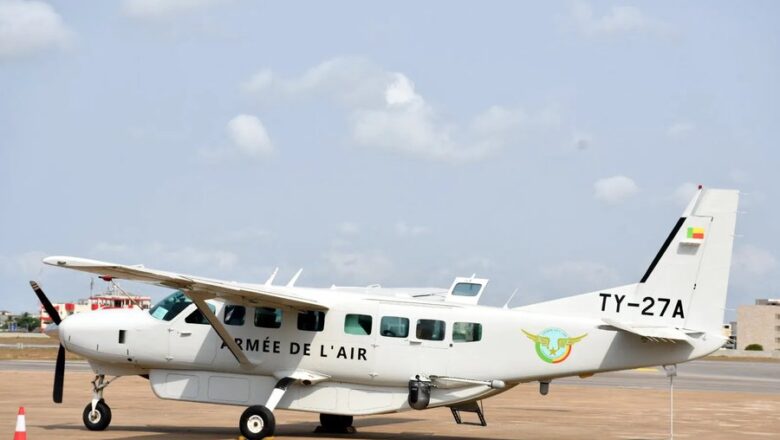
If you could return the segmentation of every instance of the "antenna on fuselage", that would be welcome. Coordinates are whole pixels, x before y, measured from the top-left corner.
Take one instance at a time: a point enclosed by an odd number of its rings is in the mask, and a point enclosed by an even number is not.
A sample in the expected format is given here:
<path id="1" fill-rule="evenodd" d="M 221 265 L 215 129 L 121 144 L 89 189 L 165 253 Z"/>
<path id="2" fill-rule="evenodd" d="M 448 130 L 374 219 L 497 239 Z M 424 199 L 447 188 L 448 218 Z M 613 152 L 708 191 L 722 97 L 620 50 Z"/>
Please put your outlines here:
<path id="1" fill-rule="evenodd" d="M 503 308 L 504 309 L 508 309 L 508 306 L 517 293 L 519 289 L 520 288 L 516 288 L 511 295 L 504 305 Z"/>
<path id="2" fill-rule="evenodd" d="M 286 286 L 289 287 L 293 287 L 297 281 L 302 272 L 303 268 L 300 268 L 294 275 L 287 284 Z"/>
<path id="3" fill-rule="evenodd" d="M 271 275 L 265 283 L 266 286 L 271 286 L 278 272 L 279 268 L 277 267 L 276 267 Z"/>

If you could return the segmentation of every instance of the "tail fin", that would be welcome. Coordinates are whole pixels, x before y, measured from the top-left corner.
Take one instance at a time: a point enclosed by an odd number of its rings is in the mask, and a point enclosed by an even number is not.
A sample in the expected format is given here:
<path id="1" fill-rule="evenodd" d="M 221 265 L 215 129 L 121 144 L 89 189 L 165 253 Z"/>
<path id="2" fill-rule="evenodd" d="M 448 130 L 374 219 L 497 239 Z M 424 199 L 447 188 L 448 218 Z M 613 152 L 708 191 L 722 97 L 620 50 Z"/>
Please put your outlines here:
<path id="1" fill-rule="evenodd" d="M 617 287 L 517 308 L 528 312 L 586 318 L 594 318 L 634 326 L 675 328 L 713 333 L 719 332 L 724 316 L 739 193 L 735 190 L 704 189 L 700 188 L 664 242 L 639 283 Z"/>
<path id="2" fill-rule="evenodd" d="M 682 299 L 685 310 L 684 326 L 674 322 L 679 327 L 716 333 L 723 323 L 739 193 L 735 190 L 704 189 L 700 188 L 677 223 L 643 276 L 637 288 L 638 296 L 651 296 Z"/>

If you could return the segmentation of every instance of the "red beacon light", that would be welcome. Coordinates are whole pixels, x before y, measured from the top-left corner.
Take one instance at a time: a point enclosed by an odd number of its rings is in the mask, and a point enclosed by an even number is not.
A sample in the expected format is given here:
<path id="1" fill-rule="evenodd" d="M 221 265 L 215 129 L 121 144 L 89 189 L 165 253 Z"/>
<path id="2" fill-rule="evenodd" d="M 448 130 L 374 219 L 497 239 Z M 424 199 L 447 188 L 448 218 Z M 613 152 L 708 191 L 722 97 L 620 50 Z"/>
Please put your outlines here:
<path id="1" fill-rule="evenodd" d="M 103 281 L 110 282 L 115 278 L 112 276 L 107 275 L 99 276 L 99 278 L 103 280 Z"/>

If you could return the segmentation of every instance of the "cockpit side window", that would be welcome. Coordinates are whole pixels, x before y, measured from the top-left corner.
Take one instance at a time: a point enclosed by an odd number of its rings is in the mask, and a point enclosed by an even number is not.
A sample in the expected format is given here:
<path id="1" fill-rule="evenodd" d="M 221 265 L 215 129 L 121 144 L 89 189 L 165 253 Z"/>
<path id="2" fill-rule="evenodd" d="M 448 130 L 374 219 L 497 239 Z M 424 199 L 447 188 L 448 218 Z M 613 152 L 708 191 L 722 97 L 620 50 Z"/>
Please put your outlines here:
<path id="1" fill-rule="evenodd" d="M 196 309 L 189 315 L 185 318 L 185 322 L 191 324 L 203 324 L 207 325 L 210 324 L 208 321 L 199 309 Z M 215 313 L 216 307 L 210 303 L 206 303 L 213 314 Z"/>
<path id="2" fill-rule="evenodd" d="M 165 321 L 170 321 L 191 304 L 193 302 L 181 291 L 176 291 L 159 302 L 149 310 L 152 317 Z"/>

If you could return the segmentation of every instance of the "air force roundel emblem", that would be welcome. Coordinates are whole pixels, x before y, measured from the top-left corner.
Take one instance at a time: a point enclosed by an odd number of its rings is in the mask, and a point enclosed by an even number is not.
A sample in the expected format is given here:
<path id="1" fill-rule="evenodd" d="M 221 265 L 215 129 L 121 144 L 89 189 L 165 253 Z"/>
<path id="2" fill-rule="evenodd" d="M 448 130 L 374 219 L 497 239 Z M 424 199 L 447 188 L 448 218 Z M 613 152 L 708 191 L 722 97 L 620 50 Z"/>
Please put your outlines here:
<path id="1" fill-rule="evenodd" d="M 538 334 L 534 334 L 522 329 L 522 331 L 527 337 L 535 343 L 535 350 L 540 359 L 548 363 L 556 364 L 565 361 L 571 353 L 572 349 L 572 345 L 580 341 L 586 337 L 587 333 L 581 335 L 576 337 L 570 337 L 564 330 L 557 328 L 547 328 Z"/>

